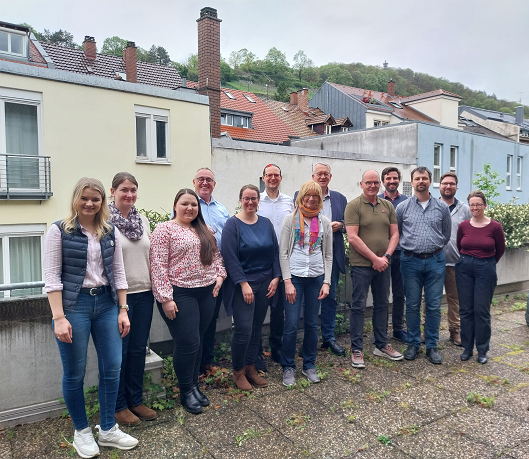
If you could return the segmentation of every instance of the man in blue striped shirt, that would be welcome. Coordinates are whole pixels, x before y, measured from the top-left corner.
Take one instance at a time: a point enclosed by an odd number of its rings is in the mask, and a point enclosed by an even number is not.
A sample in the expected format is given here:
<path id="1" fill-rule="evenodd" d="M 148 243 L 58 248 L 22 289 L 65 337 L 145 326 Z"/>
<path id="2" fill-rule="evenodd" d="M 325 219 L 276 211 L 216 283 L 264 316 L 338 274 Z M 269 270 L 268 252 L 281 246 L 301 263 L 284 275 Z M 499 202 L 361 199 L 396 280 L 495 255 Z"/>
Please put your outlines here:
<path id="1" fill-rule="evenodd" d="M 424 287 L 426 307 L 425 336 L 426 353 L 430 361 L 435 364 L 442 364 L 442 358 L 437 349 L 441 316 L 441 303 L 445 274 L 445 256 L 442 248 L 450 241 L 451 231 L 451 222 L 450 211 L 446 203 L 433 197 L 429 191 L 432 179 L 431 170 L 420 165 L 411 172 L 411 183 L 414 190 L 414 195 L 397 206 L 396 211 L 400 238 L 401 254 L 401 271 L 405 290 L 408 343 L 409 345 L 403 356 L 408 360 L 414 360 L 418 355 L 421 343 L 420 322 L 420 311 L 422 291 Z"/>

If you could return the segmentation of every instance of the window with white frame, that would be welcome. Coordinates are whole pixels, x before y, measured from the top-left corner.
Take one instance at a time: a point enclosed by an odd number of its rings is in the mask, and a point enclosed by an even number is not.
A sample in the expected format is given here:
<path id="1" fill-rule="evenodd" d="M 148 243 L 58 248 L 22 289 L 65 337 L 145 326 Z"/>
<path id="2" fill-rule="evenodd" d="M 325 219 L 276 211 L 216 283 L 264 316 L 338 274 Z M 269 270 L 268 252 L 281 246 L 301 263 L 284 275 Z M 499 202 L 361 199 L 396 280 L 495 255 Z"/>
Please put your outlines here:
<path id="1" fill-rule="evenodd" d="M 457 173 L 457 155 L 458 147 L 454 146 L 450 146 L 450 171 L 456 173 Z"/>
<path id="2" fill-rule="evenodd" d="M 22 57 L 27 57 L 28 45 L 26 32 L 22 31 L 0 27 L 0 53 L 5 54 Z"/>
<path id="3" fill-rule="evenodd" d="M 328 124 L 324 125 L 324 133 L 327 134 L 331 134 L 332 130 L 332 126 Z"/>
<path id="4" fill-rule="evenodd" d="M 523 157 L 519 156 L 517 158 L 516 187 L 517 190 L 520 191 L 522 190 L 522 175 Z"/>
<path id="5" fill-rule="evenodd" d="M 384 126 L 389 124 L 389 122 L 387 121 L 378 120 L 374 120 L 373 124 L 374 126 L 375 127 Z"/>
<path id="6" fill-rule="evenodd" d="M 138 162 L 163 163 L 170 163 L 169 110 L 135 105 L 136 139 L 136 158 Z"/>
<path id="7" fill-rule="evenodd" d="M 43 187 L 44 173 L 39 163 L 43 148 L 41 114 L 42 93 L 23 91 L 0 87 L 0 190 L 38 190 Z"/>
<path id="8" fill-rule="evenodd" d="M 511 191 L 512 187 L 512 164 L 513 156 L 511 155 L 507 155 L 506 176 L 506 181 L 505 179 L 506 185 L 506 189 Z"/>
<path id="9" fill-rule="evenodd" d="M 442 145 L 438 144 L 434 144 L 433 167 L 433 187 L 439 187 L 441 174 L 442 154 Z"/>
<path id="10" fill-rule="evenodd" d="M 245 116 L 225 113 L 221 113 L 221 124 L 230 126 L 246 128 L 252 128 L 251 121 L 251 116 Z"/>
<path id="11" fill-rule="evenodd" d="M 0 284 L 6 284 L 32 282 L 43 281 L 43 276 L 42 269 L 43 243 L 46 225 L 0 225 Z M 42 288 L 19 289 L 8 291 L 0 292 L 0 298 L 25 296 L 38 294 L 42 294 Z"/>

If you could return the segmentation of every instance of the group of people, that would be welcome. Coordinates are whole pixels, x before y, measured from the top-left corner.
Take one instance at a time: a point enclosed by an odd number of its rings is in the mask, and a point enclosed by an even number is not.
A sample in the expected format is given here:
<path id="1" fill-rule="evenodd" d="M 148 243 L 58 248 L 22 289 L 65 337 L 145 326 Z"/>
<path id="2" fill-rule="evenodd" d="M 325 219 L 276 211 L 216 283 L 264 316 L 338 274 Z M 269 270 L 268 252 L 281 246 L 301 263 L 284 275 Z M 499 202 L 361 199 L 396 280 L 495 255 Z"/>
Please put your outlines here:
<path id="1" fill-rule="evenodd" d="M 103 185 L 97 179 L 83 178 L 75 185 L 68 217 L 53 224 L 47 233 L 44 262 L 45 282 L 53 317 L 52 323 L 63 366 L 63 396 L 75 428 L 73 447 L 83 459 L 99 455 L 99 445 L 129 450 L 139 441 L 119 429 L 119 425 L 131 426 L 157 417 L 156 412 L 143 404 L 142 397 L 145 351 L 152 319 L 154 299 L 174 341 L 173 364 L 178 379 L 182 406 L 189 412 L 199 414 L 210 402 L 199 388 L 199 374 L 217 372 L 213 359 L 216 323 L 222 301 L 233 319 L 232 366 L 234 383 L 241 391 L 266 386 L 261 330 L 270 305 L 270 358 L 283 366 L 283 385 L 295 385 L 298 326 L 303 312 L 302 374 L 312 383 L 320 382 L 315 366 L 318 344 L 318 317 L 321 311 L 322 348 L 342 357 L 346 350 L 335 341 L 337 287 L 340 273 L 346 273 L 344 233 L 350 245 L 349 261 L 353 288 L 350 316 L 351 366 L 364 369 L 363 342 L 364 315 L 370 286 L 373 298 L 374 355 L 396 360 L 417 358 L 421 343 L 421 301 L 424 293 L 424 339 L 428 359 L 437 365 L 443 361 L 438 349 L 443 284 L 447 292 L 450 340 L 464 348 L 461 360 L 470 359 L 476 346 L 480 363 L 486 363 L 491 332 L 490 305 L 497 279 L 495 266 L 505 251 L 505 238 L 500 224 L 485 216 L 486 198 L 480 190 L 469 193 L 469 206 L 456 199 L 457 175 L 451 171 L 440 177 L 440 200 L 429 194 L 433 174 L 425 167 L 417 167 L 410 173 L 414 195 L 408 198 L 398 192 L 402 174 L 397 167 L 364 171 L 360 185 L 363 193 L 348 203 L 344 195 L 328 188 L 333 175 L 328 164 L 316 163 L 311 180 L 304 183 L 293 198 L 281 192 L 282 171 L 276 164 L 265 165 L 262 176 L 265 190 L 246 184 L 239 191 L 240 211 L 233 216 L 213 196 L 215 176 L 209 168 L 198 169 L 193 180 L 193 188 L 180 189 L 174 200 L 171 220 L 159 224 L 151 234 L 148 220 L 135 209 L 139 182 L 129 173 L 117 173 L 112 182 L 110 204 Z M 100 420 L 97 444 L 87 419 L 83 389 L 88 343 L 91 334 L 98 357 Z M 393 297 L 392 324 L 394 338 L 409 345 L 403 356 L 388 343 L 388 318 L 390 285 Z M 386 190 L 379 195 L 381 183 Z"/>

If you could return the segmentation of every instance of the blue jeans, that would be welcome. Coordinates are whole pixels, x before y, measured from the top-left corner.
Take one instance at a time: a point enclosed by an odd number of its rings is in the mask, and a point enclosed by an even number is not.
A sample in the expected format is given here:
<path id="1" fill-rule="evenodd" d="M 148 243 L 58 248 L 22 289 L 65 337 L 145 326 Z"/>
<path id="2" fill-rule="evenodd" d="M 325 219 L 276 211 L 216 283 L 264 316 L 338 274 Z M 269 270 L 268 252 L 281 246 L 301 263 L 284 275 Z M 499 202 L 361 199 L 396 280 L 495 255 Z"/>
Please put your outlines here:
<path id="1" fill-rule="evenodd" d="M 390 280 L 391 276 L 389 267 L 384 271 L 380 272 L 370 267 L 351 266 L 351 275 L 353 288 L 352 297 L 352 302 L 350 314 L 350 324 L 351 346 L 353 351 L 358 350 L 363 351 L 363 339 L 364 317 L 368 292 L 370 287 L 373 295 L 373 306 L 372 321 L 376 347 L 380 349 L 387 345 L 387 329 L 389 296 Z"/>
<path id="2" fill-rule="evenodd" d="M 130 333 L 123 338 L 122 361 L 120 381 L 116 406 L 116 412 L 129 408 L 133 408 L 143 403 L 143 378 L 145 366 L 146 347 L 149 336 L 153 313 L 154 298 L 151 290 L 127 295 L 127 303 L 129 307 L 128 315 L 130 322 Z"/>
<path id="3" fill-rule="evenodd" d="M 459 299 L 459 308 L 462 345 L 466 351 L 473 351 L 475 344 L 479 354 L 484 354 L 488 353 L 491 334 L 491 322 L 490 307 L 497 282 L 496 261 L 494 257 L 484 258 L 478 258 L 462 254 L 455 267 L 457 288 Z"/>
<path id="4" fill-rule="evenodd" d="M 100 408 L 100 423 L 102 430 L 110 430 L 115 424 L 114 418 L 119 382 L 122 353 L 122 341 L 118 326 L 118 308 L 110 294 L 106 294 L 95 296 L 88 294 L 80 294 L 74 307 L 70 309 L 65 309 L 64 313 L 72 328 L 72 343 L 65 343 L 56 339 L 58 345 L 63 368 L 63 374 L 62 387 L 64 400 L 76 430 L 81 430 L 88 427 L 83 386 L 86 367 L 87 351 L 90 334 L 94 343 L 98 358 L 99 380 L 98 392 Z"/>
<path id="5" fill-rule="evenodd" d="M 329 291 L 329 295 L 321 301 L 321 325 L 322 341 L 326 342 L 336 339 L 334 334 L 336 323 L 337 303 L 336 296 L 338 283 L 340 275 L 340 269 L 335 259 L 333 259 L 330 290 Z"/>
<path id="6" fill-rule="evenodd" d="M 324 275 L 313 278 L 292 276 L 291 280 L 296 290 L 296 297 L 293 305 L 285 300 L 285 326 L 282 345 L 281 364 L 283 369 L 290 368 L 295 368 L 295 360 L 297 337 L 298 330 L 302 305 L 304 309 L 303 325 L 304 331 L 303 346 L 302 344 L 303 366 L 304 370 L 314 368 L 317 354 L 318 334 L 318 314 L 320 306 L 320 301 L 318 297 L 323 284 Z"/>
<path id="7" fill-rule="evenodd" d="M 393 330 L 404 330 L 404 303 L 405 297 L 401 271 L 400 266 L 401 251 L 396 249 L 391 258 L 391 263 L 390 267 L 391 273 L 392 308 L 392 320 Z"/>
<path id="8" fill-rule="evenodd" d="M 441 316 L 441 303 L 446 269 L 445 256 L 443 251 L 428 258 L 422 259 L 411 256 L 406 256 L 404 250 L 401 250 L 401 268 L 406 300 L 406 316 L 409 345 L 420 347 L 421 343 L 420 320 L 420 311 L 423 287 L 424 288 L 426 309 L 425 332 L 425 343 L 427 349 L 436 348 L 439 338 L 439 331 Z"/>
<path id="9" fill-rule="evenodd" d="M 232 355 L 232 366 L 234 370 L 239 370 L 245 367 L 245 365 L 251 365 L 256 363 L 261 340 L 262 327 L 268 309 L 269 299 L 266 297 L 272 277 L 271 276 L 260 282 L 248 282 L 254 294 L 254 300 L 251 304 L 245 303 L 240 284 L 236 285 L 234 296 L 232 301 L 234 328 L 231 347 Z"/>

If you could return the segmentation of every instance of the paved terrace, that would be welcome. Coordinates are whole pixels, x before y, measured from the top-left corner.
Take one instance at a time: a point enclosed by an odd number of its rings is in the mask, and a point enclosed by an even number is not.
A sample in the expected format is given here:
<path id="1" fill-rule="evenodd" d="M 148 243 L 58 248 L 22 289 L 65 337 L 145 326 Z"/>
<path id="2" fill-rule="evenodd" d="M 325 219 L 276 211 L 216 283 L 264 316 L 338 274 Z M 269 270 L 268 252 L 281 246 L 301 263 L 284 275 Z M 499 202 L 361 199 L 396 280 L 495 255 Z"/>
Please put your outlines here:
<path id="1" fill-rule="evenodd" d="M 126 430 L 140 440 L 139 447 L 127 452 L 101 447 L 101 458 L 308 458 L 446 458 L 529 458 L 529 327 L 525 324 L 524 311 L 512 311 L 513 303 L 526 302 L 518 296 L 509 300 L 503 298 L 493 309 L 493 331 L 489 362 L 483 366 L 475 361 L 460 362 L 461 349 L 448 342 L 448 330 L 442 330 L 440 344 L 444 364 L 435 366 L 428 362 L 423 350 L 416 361 L 393 362 L 373 357 L 372 333 L 367 332 L 366 343 L 367 369 L 353 371 L 348 359 L 321 352 L 317 359 L 318 369 L 327 375 L 320 384 L 303 387 L 299 367 L 297 372 L 298 388 L 287 389 L 281 385 L 281 367 L 268 360 L 270 387 L 245 395 L 225 387 L 205 389 L 212 404 L 199 416 L 184 412 L 177 401 L 175 408 L 162 411 L 158 419 Z M 58 418 L 0 431 L 0 459 L 70 457 L 71 451 L 63 438 L 73 436 L 71 421 Z M 466 401 L 470 392 L 495 399 L 491 408 Z M 338 338 L 343 346 L 348 346 L 348 334 Z M 398 349 L 405 350 L 403 345 L 392 342 Z M 444 314 L 442 324 L 447 324 Z"/>

